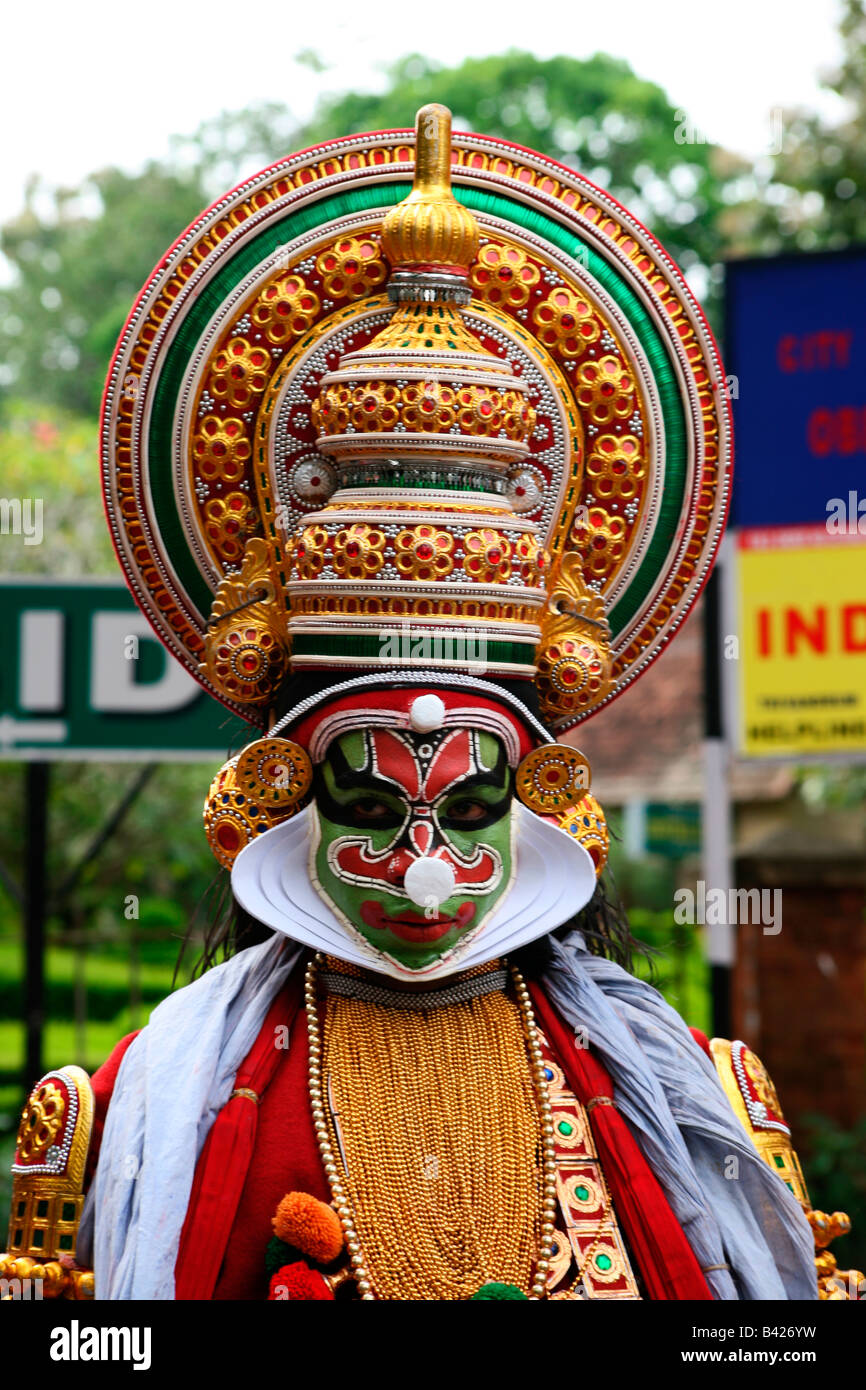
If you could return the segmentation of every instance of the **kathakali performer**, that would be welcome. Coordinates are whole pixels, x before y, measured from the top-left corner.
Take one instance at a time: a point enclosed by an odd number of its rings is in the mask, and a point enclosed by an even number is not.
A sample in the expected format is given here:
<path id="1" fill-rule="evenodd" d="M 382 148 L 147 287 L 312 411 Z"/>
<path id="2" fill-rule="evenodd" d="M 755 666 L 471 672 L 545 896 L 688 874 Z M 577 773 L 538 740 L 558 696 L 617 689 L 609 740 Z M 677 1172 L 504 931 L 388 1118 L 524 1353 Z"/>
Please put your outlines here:
<path id="1" fill-rule="evenodd" d="M 845 1222 L 813 1212 L 770 1078 L 744 1044 L 696 1036 L 653 988 L 630 974 L 599 883 L 608 837 L 582 754 L 560 740 L 634 681 L 674 636 L 706 580 L 726 519 L 731 439 L 721 360 L 705 320 L 676 265 L 628 211 L 572 170 L 502 140 L 451 132 L 448 110 L 430 104 L 409 131 L 349 136 L 283 160 L 218 200 L 162 258 L 129 315 L 110 370 L 101 428 L 107 517 L 128 583 L 164 644 L 219 701 L 254 727 L 208 791 L 204 826 L 216 859 L 230 874 L 236 915 L 226 959 L 158 1005 L 144 1030 L 123 1040 L 92 1079 L 73 1066 L 48 1073 L 27 1101 L 17 1149 L 6 1272 L 36 1272 L 53 1295 L 107 1299 L 464 1300 L 808 1299 L 846 1296 L 827 1244 Z"/>

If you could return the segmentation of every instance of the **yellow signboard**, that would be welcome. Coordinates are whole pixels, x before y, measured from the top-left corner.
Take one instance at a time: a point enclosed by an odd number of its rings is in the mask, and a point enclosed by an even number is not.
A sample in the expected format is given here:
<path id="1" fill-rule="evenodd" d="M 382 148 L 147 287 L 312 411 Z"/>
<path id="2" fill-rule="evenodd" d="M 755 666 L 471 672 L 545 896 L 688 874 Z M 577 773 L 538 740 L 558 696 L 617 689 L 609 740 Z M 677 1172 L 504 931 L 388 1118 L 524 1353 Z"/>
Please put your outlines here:
<path id="1" fill-rule="evenodd" d="M 741 529 L 737 539 L 738 650 L 725 653 L 735 658 L 739 679 L 739 754 L 754 757 L 866 753 L 866 539 L 855 534 L 829 534 L 824 526 Z"/>

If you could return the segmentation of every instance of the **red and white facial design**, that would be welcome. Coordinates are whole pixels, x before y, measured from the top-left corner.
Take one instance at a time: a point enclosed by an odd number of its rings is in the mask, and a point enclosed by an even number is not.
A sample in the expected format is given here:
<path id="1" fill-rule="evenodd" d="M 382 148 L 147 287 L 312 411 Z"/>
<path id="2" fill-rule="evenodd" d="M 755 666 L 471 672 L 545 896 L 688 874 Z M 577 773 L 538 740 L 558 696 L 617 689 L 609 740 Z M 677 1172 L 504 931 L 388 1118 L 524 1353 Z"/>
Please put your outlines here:
<path id="1" fill-rule="evenodd" d="M 469 729 L 438 731 L 426 735 L 376 728 L 345 736 L 329 749 L 326 771 L 318 800 L 320 810 L 333 824 L 346 827 L 347 819 L 363 833 L 338 834 L 327 847 L 330 872 L 342 882 L 404 898 L 406 873 L 417 859 L 438 859 L 452 869 L 452 888 L 445 896 L 485 895 L 493 891 L 503 878 L 503 853 L 480 835 L 501 817 L 511 794 L 507 763 L 497 739 L 481 731 Z"/>

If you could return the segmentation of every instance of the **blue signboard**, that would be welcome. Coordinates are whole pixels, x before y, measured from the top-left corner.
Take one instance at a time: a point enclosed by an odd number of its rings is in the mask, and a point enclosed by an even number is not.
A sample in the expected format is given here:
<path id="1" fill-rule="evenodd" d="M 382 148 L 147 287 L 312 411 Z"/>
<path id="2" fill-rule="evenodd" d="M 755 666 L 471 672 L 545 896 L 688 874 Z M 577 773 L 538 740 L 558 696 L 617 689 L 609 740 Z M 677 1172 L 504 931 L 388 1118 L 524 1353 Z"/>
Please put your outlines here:
<path id="1" fill-rule="evenodd" d="M 726 268 L 726 323 L 725 364 L 734 417 L 735 459 L 731 523 L 737 527 L 833 522 L 855 532 L 862 516 L 861 534 L 866 534 L 866 250 L 809 254 L 730 262 Z"/>

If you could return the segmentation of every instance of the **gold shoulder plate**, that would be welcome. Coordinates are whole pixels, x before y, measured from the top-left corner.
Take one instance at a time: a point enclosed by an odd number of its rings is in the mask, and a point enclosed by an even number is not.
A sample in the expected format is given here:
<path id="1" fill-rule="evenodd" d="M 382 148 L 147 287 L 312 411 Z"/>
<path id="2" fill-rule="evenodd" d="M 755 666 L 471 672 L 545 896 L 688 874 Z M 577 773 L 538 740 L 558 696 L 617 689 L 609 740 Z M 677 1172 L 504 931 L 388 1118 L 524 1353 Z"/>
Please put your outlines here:
<path id="1" fill-rule="evenodd" d="M 845 1213 L 837 1212 L 830 1215 L 812 1208 L 802 1171 L 774 1084 L 759 1058 L 742 1042 L 716 1038 L 711 1040 L 710 1049 L 722 1086 L 735 1113 L 763 1158 L 789 1188 L 803 1208 L 812 1231 L 816 1250 L 815 1262 L 819 1296 L 823 1300 L 862 1300 L 866 1295 L 866 1280 L 860 1270 L 840 1271 L 828 1247 L 832 1240 L 850 1230 L 851 1222 Z"/>
<path id="2" fill-rule="evenodd" d="M 22 1112 L 12 1168 L 13 1183 L 7 1253 L 0 1258 L 0 1280 L 39 1280 L 43 1297 L 92 1297 L 92 1274 L 72 1268 L 83 1201 L 84 1178 L 93 1125 L 94 1102 L 88 1073 L 76 1066 L 68 1066 L 45 1074 L 32 1090 Z"/>
<path id="3" fill-rule="evenodd" d="M 785 1120 L 774 1084 L 760 1060 L 743 1042 L 716 1038 L 710 1042 L 711 1053 L 722 1085 L 735 1113 L 767 1163 L 787 1185 L 807 1212 L 810 1208 L 810 1201 L 799 1160 L 792 1144 L 791 1131 Z"/>

